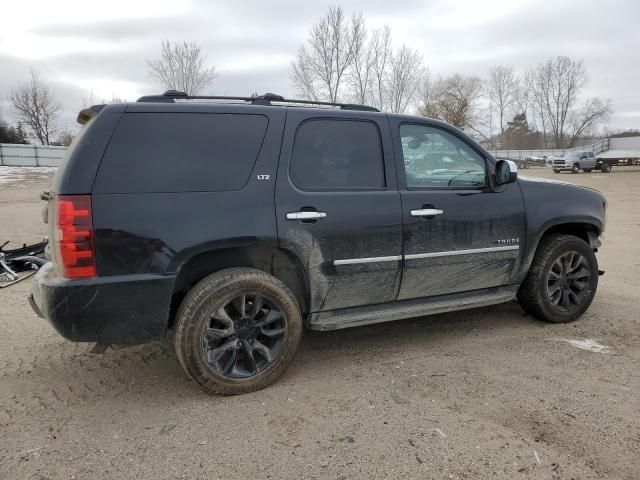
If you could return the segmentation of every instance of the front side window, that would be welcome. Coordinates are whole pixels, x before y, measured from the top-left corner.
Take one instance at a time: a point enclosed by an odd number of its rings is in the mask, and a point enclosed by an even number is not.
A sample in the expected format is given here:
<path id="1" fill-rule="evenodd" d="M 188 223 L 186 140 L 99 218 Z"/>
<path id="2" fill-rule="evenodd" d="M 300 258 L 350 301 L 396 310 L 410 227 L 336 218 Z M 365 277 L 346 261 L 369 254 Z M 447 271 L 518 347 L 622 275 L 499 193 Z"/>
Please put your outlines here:
<path id="1" fill-rule="evenodd" d="M 303 123 L 297 130 L 292 151 L 290 167 L 290 176 L 293 183 L 299 188 L 306 190 L 373 189 L 383 189 L 385 185 L 385 176 L 379 131 L 375 124 L 365 121 L 325 119 L 315 119 Z"/>
<path id="2" fill-rule="evenodd" d="M 485 160 L 460 139 L 445 131 L 437 128 L 418 125 L 405 124 L 400 126 L 400 133 L 406 177 L 407 188 L 431 188 L 435 187 L 468 188 L 482 188 L 487 186 Z"/>

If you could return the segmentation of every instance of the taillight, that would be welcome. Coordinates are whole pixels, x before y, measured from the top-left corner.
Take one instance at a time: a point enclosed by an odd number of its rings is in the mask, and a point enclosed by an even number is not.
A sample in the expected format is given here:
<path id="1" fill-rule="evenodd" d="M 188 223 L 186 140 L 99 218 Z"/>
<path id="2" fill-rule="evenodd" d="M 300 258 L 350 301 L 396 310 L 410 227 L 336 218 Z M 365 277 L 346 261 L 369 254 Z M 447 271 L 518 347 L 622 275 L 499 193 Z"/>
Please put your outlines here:
<path id="1" fill-rule="evenodd" d="M 96 268 L 91 205 L 91 195 L 62 195 L 57 197 L 56 228 L 58 252 L 64 276 L 68 278 L 82 278 L 93 277 L 97 275 Z"/>

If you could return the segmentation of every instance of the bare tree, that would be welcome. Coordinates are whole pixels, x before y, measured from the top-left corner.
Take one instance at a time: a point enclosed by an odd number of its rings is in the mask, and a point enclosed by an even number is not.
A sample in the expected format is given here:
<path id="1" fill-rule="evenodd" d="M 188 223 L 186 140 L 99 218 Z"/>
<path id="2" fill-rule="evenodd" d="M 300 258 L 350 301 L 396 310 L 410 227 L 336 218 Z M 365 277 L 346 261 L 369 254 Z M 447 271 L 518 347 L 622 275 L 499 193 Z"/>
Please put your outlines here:
<path id="1" fill-rule="evenodd" d="M 349 85 L 352 92 L 351 96 L 356 103 L 365 104 L 369 102 L 373 78 L 374 51 L 370 43 L 367 42 L 368 34 L 361 17 L 356 17 L 360 21 L 358 25 L 353 25 L 354 41 L 354 48 L 353 63 L 349 73 Z M 356 21 L 355 18 L 352 22 Z"/>
<path id="2" fill-rule="evenodd" d="M 523 79 L 524 87 L 530 97 L 532 106 L 532 111 L 533 115 L 530 117 L 535 121 L 536 117 L 539 119 L 542 130 L 542 142 L 541 147 L 546 149 L 547 131 L 547 116 L 546 112 L 544 91 L 542 78 L 538 75 L 536 69 L 531 68 L 526 71 Z"/>
<path id="3" fill-rule="evenodd" d="M 547 117 L 556 148 L 563 148 L 565 129 L 571 111 L 577 100 L 579 91 L 587 82 L 586 72 L 582 61 L 574 61 L 564 56 L 560 56 L 555 59 L 551 59 L 538 67 L 537 72 L 542 93 Z"/>
<path id="4" fill-rule="evenodd" d="M 349 68 L 353 65 L 357 45 L 363 35 L 364 21 L 361 14 L 354 14 L 350 22 L 346 19 L 342 7 L 330 7 L 327 13 L 318 24 L 313 25 L 307 40 L 307 45 L 302 44 L 299 48 L 296 60 L 291 65 L 291 80 L 299 94 L 309 99 L 336 102 L 340 98 L 343 80 Z"/>
<path id="5" fill-rule="evenodd" d="M 531 88 L 543 126 L 544 133 L 548 131 L 552 135 L 554 148 L 564 148 L 567 144 L 573 145 L 578 136 L 599 123 L 606 120 L 611 110 L 611 102 L 597 98 L 587 99 L 582 109 L 578 110 L 579 93 L 587 82 L 587 75 L 582 61 L 576 61 L 564 56 L 559 56 L 554 59 L 550 59 L 546 62 L 529 71 L 527 85 Z"/>
<path id="6" fill-rule="evenodd" d="M 381 29 L 374 31 L 371 42 L 370 48 L 372 51 L 372 86 L 371 101 L 372 105 L 382 110 L 386 110 L 386 81 L 387 73 L 392 56 L 391 33 L 389 26 L 386 26 Z"/>
<path id="7" fill-rule="evenodd" d="M 518 99 L 518 91 L 519 83 L 514 73 L 513 67 L 505 66 L 495 66 L 490 69 L 487 83 L 487 87 L 491 109 L 497 113 L 500 129 L 501 136 L 504 135 L 507 120 Z"/>
<path id="8" fill-rule="evenodd" d="M 573 115 L 571 121 L 571 135 L 568 147 L 575 146 L 576 141 L 579 137 L 595 128 L 600 123 L 606 122 L 611 112 L 612 106 L 610 101 L 601 99 L 596 97 L 587 100 L 580 112 Z"/>
<path id="9" fill-rule="evenodd" d="M 391 30 L 387 26 L 368 34 L 362 14 L 354 14 L 348 21 L 341 7 L 331 7 L 318 24 L 313 26 L 305 43 L 299 47 L 296 59 L 291 65 L 290 78 L 299 95 L 315 101 L 327 100 L 333 102 L 346 98 L 359 103 L 370 104 L 382 110 L 396 112 L 404 112 L 417 96 L 424 70 L 421 53 L 403 45 L 395 54 L 391 46 Z"/>
<path id="10" fill-rule="evenodd" d="M 191 42 L 173 43 L 164 39 L 161 43 L 161 53 L 159 58 L 147 61 L 150 75 L 160 81 L 166 88 L 185 92 L 189 95 L 195 95 L 212 83 L 216 76 L 215 67 L 208 67 L 206 63 L 207 57 L 197 43 Z"/>
<path id="11" fill-rule="evenodd" d="M 395 113 L 404 113 L 408 107 L 415 99 L 419 89 L 423 81 L 423 76 L 425 72 L 423 65 L 423 57 L 419 52 L 404 45 L 391 57 L 390 68 L 387 76 L 385 88 L 388 101 L 388 111 Z"/>
<path id="12" fill-rule="evenodd" d="M 431 87 L 427 98 L 423 96 L 422 103 L 418 109 L 418 114 L 440 119 L 452 125 L 462 129 L 480 133 L 480 122 L 479 117 L 480 103 L 482 96 L 482 82 L 480 78 L 472 76 L 463 76 L 459 74 L 455 74 L 446 78 L 440 79 Z"/>
<path id="13" fill-rule="evenodd" d="M 420 111 L 430 105 L 431 105 L 434 100 L 434 84 L 431 79 L 431 75 L 429 70 L 425 68 L 425 71 L 422 77 L 422 83 L 417 93 L 418 97 L 418 101 L 417 114 L 424 114 Z"/>
<path id="14" fill-rule="evenodd" d="M 44 82 L 36 69 L 30 68 L 30 81 L 20 85 L 10 93 L 10 100 L 16 113 L 18 121 L 28 129 L 29 133 L 43 145 L 49 145 L 57 131 L 56 122 L 58 116 L 62 109 L 61 105 L 52 96 L 49 89 Z"/>

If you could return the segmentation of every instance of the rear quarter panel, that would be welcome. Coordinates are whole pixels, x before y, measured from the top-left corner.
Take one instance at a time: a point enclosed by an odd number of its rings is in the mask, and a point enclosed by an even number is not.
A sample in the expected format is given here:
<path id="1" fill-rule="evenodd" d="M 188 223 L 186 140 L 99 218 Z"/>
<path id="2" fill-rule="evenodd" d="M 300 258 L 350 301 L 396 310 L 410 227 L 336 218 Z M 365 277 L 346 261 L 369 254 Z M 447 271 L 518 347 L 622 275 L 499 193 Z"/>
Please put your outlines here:
<path id="1" fill-rule="evenodd" d="M 275 177 L 285 115 L 284 109 L 273 109 L 267 114 L 269 122 L 260 153 L 246 185 L 242 190 L 221 192 L 133 193 L 119 194 L 101 193 L 93 195 L 93 206 L 95 237 L 99 276 L 149 273 L 175 275 L 183 264 L 197 254 L 214 249 L 253 243 L 258 239 L 276 242 L 277 236 L 274 213 L 274 193 Z M 258 175 L 268 175 L 270 180 L 258 180 Z"/>

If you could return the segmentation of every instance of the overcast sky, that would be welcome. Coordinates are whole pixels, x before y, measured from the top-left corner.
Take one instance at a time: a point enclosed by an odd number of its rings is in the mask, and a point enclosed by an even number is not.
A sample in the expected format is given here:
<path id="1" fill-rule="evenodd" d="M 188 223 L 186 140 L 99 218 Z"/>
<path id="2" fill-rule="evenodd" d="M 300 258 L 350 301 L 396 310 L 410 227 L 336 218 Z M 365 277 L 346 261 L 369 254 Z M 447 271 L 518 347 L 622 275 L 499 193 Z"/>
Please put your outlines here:
<path id="1" fill-rule="evenodd" d="M 219 75 L 206 94 L 248 95 L 254 91 L 293 95 L 289 80 L 289 65 L 311 25 L 319 20 L 330 5 L 340 4 L 347 13 L 362 11 L 369 29 L 390 25 L 395 47 L 405 43 L 421 51 L 433 77 L 455 72 L 485 76 L 490 67 L 498 64 L 513 65 L 520 72 L 553 56 L 562 55 L 584 60 L 590 79 L 583 96 L 598 96 L 613 99 L 614 109 L 609 128 L 640 128 L 640 0 L 587 1 L 447 0 L 271 1 L 247 0 L 222 1 L 188 0 L 111 0 L 107 2 L 66 0 L 4 1 L 0 30 L 0 117 L 12 119 L 6 97 L 16 84 L 27 79 L 29 66 L 35 66 L 40 71 L 64 107 L 64 122 L 70 127 L 83 99 L 92 92 L 96 102 L 116 96 L 133 100 L 144 94 L 162 92 L 162 87 L 149 77 L 145 60 L 158 54 L 161 39 L 195 41 L 201 44 Z"/>

